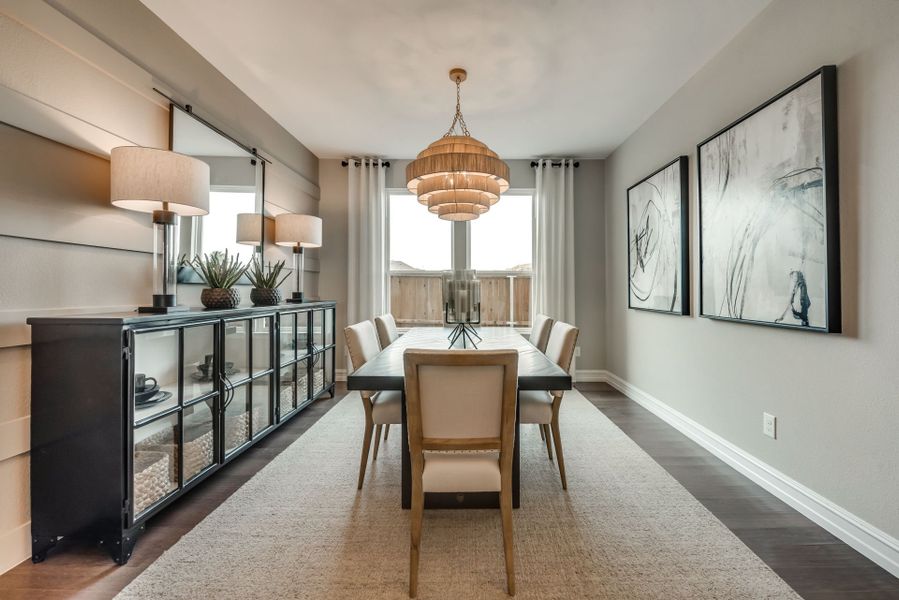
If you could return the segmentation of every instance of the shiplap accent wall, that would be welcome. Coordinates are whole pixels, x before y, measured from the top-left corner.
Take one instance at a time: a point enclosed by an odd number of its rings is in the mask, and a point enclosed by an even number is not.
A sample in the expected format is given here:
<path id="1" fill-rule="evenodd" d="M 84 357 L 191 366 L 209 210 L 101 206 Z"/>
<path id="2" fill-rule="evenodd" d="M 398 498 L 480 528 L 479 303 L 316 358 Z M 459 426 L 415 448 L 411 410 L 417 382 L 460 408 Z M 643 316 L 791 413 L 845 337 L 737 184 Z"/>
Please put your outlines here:
<path id="1" fill-rule="evenodd" d="M 73 11 L 104 11 L 103 25 L 110 35 L 125 39 L 135 23 L 140 23 L 139 40 L 149 52 L 159 52 L 139 65 L 97 35 L 102 32 L 80 26 L 75 15 L 56 10 L 66 2 L 46 3 L 27 0 L 0 0 L 0 145 L 0 206 L 4 212 L 0 222 L 0 481 L 0 574 L 30 556 L 29 432 L 31 364 L 27 316 L 60 312 L 97 312 L 127 309 L 147 301 L 151 293 L 151 229 L 148 218 L 108 206 L 109 148 L 127 143 L 164 148 L 168 146 L 168 102 L 151 89 L 160 86 L 183 102 L 192 103 L 225 128 L 237 122 L 228 132 L 263 151 L 271 147 L 269 171 L 272 197 L 286 210 L 318 214 L 318 160 L 136 0 L 117 1 L 113 12 L 101 0 L 73 3 Z M 198 304 L 201 286 L 183 286 L 178 290 L 181 303 Z M 315 293 L 318 274 L 307 276 L 307 289 Z M 155 65 L 159 72 L 148 72 L 145 65 Z M 317 269 L 317 261 L 309 261 L 307 269 Z"/>

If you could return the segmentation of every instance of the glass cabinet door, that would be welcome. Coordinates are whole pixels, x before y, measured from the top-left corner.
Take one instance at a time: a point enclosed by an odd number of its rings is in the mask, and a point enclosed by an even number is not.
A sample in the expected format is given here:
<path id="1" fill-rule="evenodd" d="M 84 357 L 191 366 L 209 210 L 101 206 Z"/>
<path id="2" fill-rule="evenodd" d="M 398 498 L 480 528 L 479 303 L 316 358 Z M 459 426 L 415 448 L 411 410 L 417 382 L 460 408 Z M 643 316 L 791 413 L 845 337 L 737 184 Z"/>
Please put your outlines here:
<path id="1" fill-rule="evenodd" d="M 296 330 L 297 314 L 280 314 L 279 341 L 279 345 L 280 365 L 290 364 L 296 357 L 297 352 L 296 341 Z M 304 349 L 301 353 L 306 353 Z"/>
<path id="2" fill-rule="evenodd" d="M 138 424 L 144 422 L 177 406 L 179 402 L 179 329 L 136 332 L 133 337 L 134 349 L 134 358 L 133 379 L 131 383 L 131 398 L 134 408 L 134 423 Z"/>
<path id="3" fill-rule="evenodd" d="M 297 336 L 296 344 L 298 357 L 306 356 L 309 351 L 309 337 L 308 332 L 310 311 L 299 312 L 296 316 Z"/>
<path id="4" fill-rule="evenodd" d="M 226 392 L 225 405 L 224 433 L 225 451 L 229 453 L 249 440 L 250 428 L 250 402 L 249 385 L 245 384 L 235 387 L 231 392 Z"/>
<path id="5" fill-rule="evenodd" d="M 324 310 L 324 326 L 325 346 L 329 346 L 334 344 L 334 309 L 328 309 Z"/>
<path id="6" fill-rule="evenodd" d="M 260 378 L 255 379 L 252 384 L 252 402 L 253 406 L 252 419 L 252 436 L 255 437 L 260 433 L 267 429 L 272 425 L 271 401 L 271 376 L 265 376 Z"/>
<path id="7" fill-rule="evenodd" d="M 177 455 L 177 447 L 179 439 L 178 413 L 165 416 L 133 430 L 133 463 L 132 502 L 134 519 L 138 519 L 141 514 L 171 493 L 177 490 L 179 486 Z"/>
<path id="8" fill-rule="evenodd" d="M 284 417 L 294 410 L 297 404 L 296 399 L 296 363 L 291 365 L 281 368 L 280 373 L 279 385 L 278 412 L 279 419 Z"/>
<path id="9" fill-rule="evenodd" d="M 324 387 L 329 388 L 333 382 L 333 365 L 332 350 L 324 352 Z"/>
<path id="10" fill-rule="evenodd" d="M 216 391 L 217 375 L 215 357 L 215 324 L 207 325 L 184 327 L 183 332 L 183 394 L 182 403 L 186 404 Z"/>
<path id="11" fill-rule="evenodd" d="M 273 331 L 273 317 L 264 317 L 252 319 L 252 363 L 254 376 L 269 370 L 272 368 L 271 357 L 271 346 Z"/>
<path id="12" fill-rule="evenodd" d="M 249 356 L 249 340 L 250 322 L 243 320 L 238 321 L 230 321 L 225 323 L 224 367 L 226 377 L 233 383 L 247 379 L 250 373 Z"/>
<path id="13" fill-rule="evenodd" d="M 324 358 L 326 353 L 318 353 L 313 357 L 312 378 L 312 387 L 313 397 L 317 396 L 324 388 Z"/>
<path id="14" fill-rule="evenodd" d="M 187 406 L 183 410 L 183 426 L 184 432 L 183 455 L 183 481 L 188 482 L 193 478 L 215 462 L 215 438 L 213 408 L 214 400 L 210 399 Z"/>
<path id="15" fill-rule="evenodd" d="M 312 343 L 315 349 L 322 348 L 324 344 L 323 321 L 323 310 L 316 310 L 312 312 L 312 332 L 313 338 Z"/>
<path id="16" fill-rule="evenodd" d="M 296 366 L 296 398 L 297 406 L 304 404 L 310 399 L 310 392 L 308 384 L 308 359 L 303 360 L 298 362 Z"/>

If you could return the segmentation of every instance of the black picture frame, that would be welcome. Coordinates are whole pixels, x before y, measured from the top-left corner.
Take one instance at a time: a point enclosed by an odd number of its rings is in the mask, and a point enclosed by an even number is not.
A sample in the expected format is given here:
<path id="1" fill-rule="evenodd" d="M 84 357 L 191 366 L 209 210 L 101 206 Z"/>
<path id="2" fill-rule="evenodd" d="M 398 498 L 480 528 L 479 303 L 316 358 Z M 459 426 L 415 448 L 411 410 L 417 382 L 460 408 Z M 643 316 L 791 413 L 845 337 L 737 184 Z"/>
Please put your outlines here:
<path id="1" fill-rule="evenodd" d="M 627 230 L 628 234 L 628 309 L 683 316 L 690 316 L 690 275 L 689 266 L 690 262 L 689 231 L 689 160 L 687 156 L 682 155 L 660 167 L 639 181 L 627 188 L 626 195 Z M 679 179 L 678 183 L 679 223 L 680 230 L 678 238 L 680 245 L 680 256 L 678 262 L 678 267 L 681 273 L 678 294 L 675 298 L 679 299 L 679 306 L 669 310 L 665 310 L 634 305 L 633 298 L 631 267 L 632 263 L 631 222 L 631 199 L 632 191 L 648 182 L 657 175 L 671 168 L 677 169 Z"/>
<path id="2" fill-rule="evenodd" d="M 842 329 L 840 258 L 837 105 L 836 66 L 826 65 L 814 71 L 698 144 L 696 153 L 700 266 L 699 271 L 699 316 L 715 320 L 822 333 L 840 333 Z M 824 326 L 817 326 L 726 316 L 707 311 L 705 271 L 706 263 L 704 233 L 703 192 L 704 185 L 702 168 L 704 147 L 743 122 L 767 109 L 772 105 L 816 78 L 820 78 L 822 157 L 821 163 L 824 211 L 825 264 L 823 270 L 825 278 L 824 295 Z"/>

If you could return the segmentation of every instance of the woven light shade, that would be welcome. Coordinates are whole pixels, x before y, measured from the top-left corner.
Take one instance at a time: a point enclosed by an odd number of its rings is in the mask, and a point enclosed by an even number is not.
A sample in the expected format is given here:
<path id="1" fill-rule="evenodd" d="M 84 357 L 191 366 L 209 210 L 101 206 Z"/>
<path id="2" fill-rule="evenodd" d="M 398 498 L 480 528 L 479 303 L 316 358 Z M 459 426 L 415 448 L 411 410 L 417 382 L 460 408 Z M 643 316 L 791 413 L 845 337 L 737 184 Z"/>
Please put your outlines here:
<path id="1" fill-rule="evenodd" d="M 445 192 L 431 194 L 426 204 L 430 212 L 440 215 L 439 208 L 448 205 L 461 204 L 472 205 L 476 207 L 478 216 L 488 211 L 492 203 L 489 197 L 483 196 L 481 192 L 461 191 L 449 191 Z"/>
<path id="2" fill-rule="evenodd" d="M 463 69 L 452 69 L 449 76 L 457 85 L 457 98 L 456 113 L 452 124 L 446 135 L 431 144 L 406 166 L 407 189 L 418 196 L 418 200 L 441 218 L 449 220 L 474 220 L 489 209 L 509 187 L 509 167 L 485 144 L 470 135 L 461 113 L 460 96 L 460 84 L 468 77 Z M 459 124 L 464 135 L 456 135 L 455 128 Z"/>
<path id="3" fill-rule="evenodd" d="M 478 205 L 459 203 L 457 204 L 446 204 L 442 205 L 437 208 L 437 215 L 440 219 L 452 221 L 468 221 L 476 219 L 482 214 Z"/>

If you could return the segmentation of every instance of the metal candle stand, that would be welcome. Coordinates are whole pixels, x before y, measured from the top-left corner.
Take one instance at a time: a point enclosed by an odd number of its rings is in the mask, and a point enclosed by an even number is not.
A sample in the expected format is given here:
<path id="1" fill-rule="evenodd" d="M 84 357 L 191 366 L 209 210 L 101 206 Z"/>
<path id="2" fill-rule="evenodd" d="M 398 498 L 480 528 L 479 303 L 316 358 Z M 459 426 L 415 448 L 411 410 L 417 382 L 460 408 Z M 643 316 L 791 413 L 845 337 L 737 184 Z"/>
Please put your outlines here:
<path id="1" fill-rule="evenodd" d="M 473 348 L 477 349 L 477 342 L 482 341 L 473 325 L 480 325 L 480 283 L 473 270 L 462 270 L 444 274 L 443 284 L 444 302 L 445 311 L 444 318 L 446 324 L 455 326 L 448 337 L 451 349 L 461 337 L 464 349 L 470 344 Z"/>

